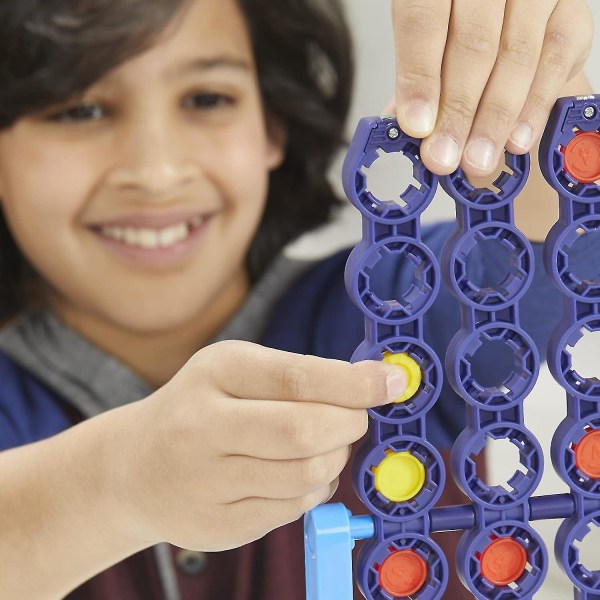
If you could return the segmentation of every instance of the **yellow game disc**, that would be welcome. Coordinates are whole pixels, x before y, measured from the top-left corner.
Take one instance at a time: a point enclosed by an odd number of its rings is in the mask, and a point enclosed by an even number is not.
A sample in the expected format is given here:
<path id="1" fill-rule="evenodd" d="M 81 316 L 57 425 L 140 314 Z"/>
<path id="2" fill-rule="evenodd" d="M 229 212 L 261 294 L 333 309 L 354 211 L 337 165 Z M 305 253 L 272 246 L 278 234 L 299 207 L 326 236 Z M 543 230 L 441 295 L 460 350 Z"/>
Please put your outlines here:
<path id="1" fill-rule="evenodd" d="M 375 487 L 386 498 L 394 502 L 403 502 L 414 498 L 424 486 L 426 477 L 425 468 L 422 462 L 408 451 L 396 452 L 387 451 L 388 456 L 378 466 L 372 469 L 375 476 Z"/>
<path id="2" fill-rule="evenodd" d="M 405 353 L 392 354 L 388 352 L 383 352 L 383 361 L 390 364 L 394 364 L 404 369 L 407 376 L 408 385 L 405 392 L 401 397 L 394 401 L 396 403 L 402 403 L 412 398 L 418 390 L 422 380 L 422 376 L 420 368 L 417 362 Z"/>

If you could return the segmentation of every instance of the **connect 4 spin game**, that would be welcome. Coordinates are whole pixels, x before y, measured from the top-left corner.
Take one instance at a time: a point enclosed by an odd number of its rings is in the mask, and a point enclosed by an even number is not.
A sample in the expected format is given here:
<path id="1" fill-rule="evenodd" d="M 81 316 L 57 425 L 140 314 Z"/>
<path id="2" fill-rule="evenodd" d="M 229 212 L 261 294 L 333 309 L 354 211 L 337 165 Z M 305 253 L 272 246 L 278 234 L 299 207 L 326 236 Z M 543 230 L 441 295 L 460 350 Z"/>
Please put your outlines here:
<path id="1" fill-rule="evenodd" d="M 353 571 L 363 595 L 369 600 L 442 599 L 450 568 L 457 568 L 461 580 L 475 598 L 501 600 L 531 598 L 542 587 L 550 555 L 531 523 L 543 519 L 561 519 L 553 553 L 573 584 L 575 599 L 600 599 L 600 574 L 580 562 L 579 545 L 591 527 L 600 526 L 600 379 L 583 377 L 574 369 L 570 351 L 584 331 L 600 332 L 600 279 L 579 279 L 569 263 L 569 252 L 579 236 L 600 230 L 600 96 L 559 99 L 553 111 L 541 143 L 539 159 L 544 177 L 558 193 L 560 217 L 544 244 L 544 267 L 564 298 L 563 319 L 552 335 L 547 355 L 550 371 L 566 392 L 566 416 L 554 434 L 551 449 L 552 464 L 570 492 L 547 496 L 533 496 L 543 472 L 543 450 L 524 424 L 523 401 L 535 385 L 540 359 L 531 337 L 520 326 L 519 304 L 533 277 L 534 259 L 530 243 L 514 225 L 513 202 L 529 175 L 529 156 L 504 155 L 508 169 L 494 182 L 495 191 L 472 187 L 460 170 L 440 181 L 419 160 L 419 141 L 405 135 L 393 119 L 367 118 L 360 122 L 344 165 L 345 192 L 363 217 L 363 238 L 350 255 L 346 270 L 346 288 L 365 318 L 365 337 L 351 360 L 382 359 L 404 367 L 410 381 L 407 393 L 393 404 L 370 411 L 369 439 L 359 452 L 353 468 L 354 488 L 371 515 L 353 517 L 342 504 L 322 505 L 305 516 L 305 547 L 308 600 L 352 600 L 352 549 L 357 539 L 365 539 Z M 445 376 L 466 404 L 467 424 L 452 448 L 452 474 L 470 502 L 461 506 L 435 507 L 447 479 L 441 455 L 428 440 L 426 416 L 440 395 L 445 358 Z M 379 201 L 368 189 L 364 172 L 377 159 L 379 151 L 403 153 L 413 164 L 413 173 L 419 184 L 407 187 L 399 202 Z M 423 337 L 423 318 L 439 291 L 442 279 L 460 304 L 462 323 L 444 357 L 436 356 Z M 438 261 L 421 240 L 420 216 L 434 196 L 439 182 L 456 203 L 456 227 Z M 473 457 L 483 450 L 488 439 L 507 439 L 518 449 L 520 466 L 505 486 L 489 486 L 479 477 Z M 510 272 L 494 286 L 480 288 L 468 277 L 467 257 L 484 240 L 497 240 L 510 256 Z M 471 359 L 485 340 L 505 343 L 514 355 L 514 367 L 501 386 L 487 387 L 474 377 Z M 413 263 L 416 277 L 403 298 L 379 299 L 370 278 L 378 261 L 391 254 Z M 455 566 L 450 564 L 431 536 L 433 532 L 463 530 Z"/>

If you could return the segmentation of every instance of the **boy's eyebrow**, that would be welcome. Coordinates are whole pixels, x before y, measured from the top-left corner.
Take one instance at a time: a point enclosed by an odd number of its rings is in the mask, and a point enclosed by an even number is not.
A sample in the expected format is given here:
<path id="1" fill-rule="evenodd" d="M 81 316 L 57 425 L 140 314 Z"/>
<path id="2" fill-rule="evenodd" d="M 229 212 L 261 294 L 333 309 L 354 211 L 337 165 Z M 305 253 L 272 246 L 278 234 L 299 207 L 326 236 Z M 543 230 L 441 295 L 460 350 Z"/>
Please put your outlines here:
<path id="1" fill-rule="evenodd" d="M 175 74 L 182 75 L 200 71 L 208 71 L 219 68 L 229 68 L 249 72 L 253 69 L 249 61 L 239 58 L 227 56 L 216 56 L 214 57 L 200 57 L 188 62 L 175 70 Z"/>

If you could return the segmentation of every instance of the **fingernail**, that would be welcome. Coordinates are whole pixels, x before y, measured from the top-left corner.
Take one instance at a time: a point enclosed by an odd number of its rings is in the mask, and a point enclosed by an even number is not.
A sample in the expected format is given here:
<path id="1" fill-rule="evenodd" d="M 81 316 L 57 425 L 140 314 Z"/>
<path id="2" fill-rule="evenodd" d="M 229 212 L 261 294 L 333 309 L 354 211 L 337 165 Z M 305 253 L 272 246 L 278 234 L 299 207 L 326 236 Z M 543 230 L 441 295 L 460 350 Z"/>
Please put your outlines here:
<path id="1" fill-rule="evenodd" d="M 465 154 L 467 161 L 473 166 L 481 170 L 488 170 L 492 169 L 494 165 L 495 149 L 492 143 L 484 140 L 477 140 L 470 143 L 467 147 Z"/>
<path id="2" fill-rule="evenodd" d="M 430 151 L 433 158 L 438 164 L 444 167 L 453 167 L 457 165 L 459 161 L 459 149 L 455 140 L 447 136 L 438 137 L 430 146 Z"/>
<path id="3" fill-rule="evenodd" d="M 525 150 L 529 149 L 533 141 L 533 133 L 531 128 L 527 125 L 523 124 L 519 124 L 518 126 L 514 128 L 510 136 L 510 141 L 517 146 Z"/>
<path id="4" fill-rule="evenodd" d="M 413 102 L 407 106 L 404 112 L 404 115 L 406 123 L 411 132 L 420 135 L 428 135 L 433 129 L 435 124 L 434 119 L 434 113 L 432 109 L 429 105 L 422 102 Z"/>
<path id="5" fill-rule="evenodd" d="M 399 368 L 394 372 L 389 374 L 386 380 L 388 401 L 392 402 L 402 397 L 406 391 L 407 383 L 407 378 L 403 368 Z"/>

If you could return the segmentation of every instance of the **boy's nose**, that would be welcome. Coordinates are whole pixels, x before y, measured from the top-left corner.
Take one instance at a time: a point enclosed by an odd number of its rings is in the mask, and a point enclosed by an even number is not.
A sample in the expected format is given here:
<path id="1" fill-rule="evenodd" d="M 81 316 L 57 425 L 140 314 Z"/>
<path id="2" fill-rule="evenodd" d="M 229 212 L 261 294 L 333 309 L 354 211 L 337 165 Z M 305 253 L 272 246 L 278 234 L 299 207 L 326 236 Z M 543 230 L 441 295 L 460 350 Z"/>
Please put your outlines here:
<path id="1" fill-rule="evenodd" d="M 186 134 L 175 127 L 169 127 L 167 123 L 155 124 L 147 123 L 128 131 L 129 135 L 122 138 L 116 148 L 115 165 L 109 176 L 109 181 L 112 186 L 122 189 L 136 190 L 154 195 L 167 195 L 175 193 L 181 188 L 193 182 L 199 175 L 201 170 L 194 152 L 186 148 Z"/>
<path id="2" fill-rule="evenodd" d="M 191 183 L 197 178 L 199 170 L 192 162 L 178 162 L 174 160 L 164 160 L 162 161 L 139 161 L 135 164 L 122 166 L 114 170 L 110 178 L 111 185 L 118 188 L 142 191 L 152 195 L 162 196 L 171 194 Z"/>

